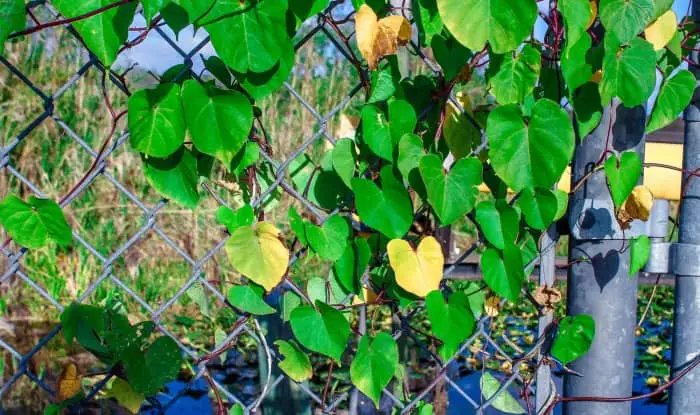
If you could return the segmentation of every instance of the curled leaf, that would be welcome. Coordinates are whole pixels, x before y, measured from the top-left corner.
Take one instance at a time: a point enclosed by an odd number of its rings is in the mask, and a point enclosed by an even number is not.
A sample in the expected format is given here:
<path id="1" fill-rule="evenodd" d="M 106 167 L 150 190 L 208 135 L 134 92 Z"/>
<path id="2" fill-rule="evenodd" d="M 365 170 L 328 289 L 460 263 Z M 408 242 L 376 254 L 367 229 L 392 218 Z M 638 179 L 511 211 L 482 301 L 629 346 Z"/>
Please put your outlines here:
<path id="1" fill-rule="evenodd" d="M 648 220 L 650 215 L 654 200 L 654 197 L 651 191 L 645 185 L 640 185 L 635 187 L 623 206 L 623 208 L 631 219 L 638 219 L 644 221 Z"/>
<path id="2" fill-rule="evenodd" d="M 63 369 L 59 377 L 57 391 L 57 401 L 60 402 L 64 401 L 76 395 L 81 389 L 81 376 L 79 375 L 77 366 L 73 363 L 68 363 Z"/>
<path id="3" fill-rule="evenodd" d="M 379 19 L 371 7 L 363 4 L 357 12 L 355 18 L 357 43 L 362 56 L 367 60 L 370 69 L 375 69 L 377 65 L 378 60 L 385 56 L 395 54 L 399 46 L 407 44 L 411 37 L 412 28 L 409 21 L 401 16 L 395 15 Z"/>

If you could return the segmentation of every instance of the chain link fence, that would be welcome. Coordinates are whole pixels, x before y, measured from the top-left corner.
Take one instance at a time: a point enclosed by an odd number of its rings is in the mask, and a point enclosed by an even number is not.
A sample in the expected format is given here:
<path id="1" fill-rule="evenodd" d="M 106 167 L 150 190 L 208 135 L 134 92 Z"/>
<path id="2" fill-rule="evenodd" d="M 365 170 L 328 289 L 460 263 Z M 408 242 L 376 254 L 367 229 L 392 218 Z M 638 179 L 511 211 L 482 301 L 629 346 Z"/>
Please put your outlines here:
<path id="1" fill-rule="evenodd" d="M 90 283 L 74 297 L 75 302 L 90 302 L 98 290 L 117 292 L 135 303 L 163 334 L 174 339 L 194 369 L 179 391 L 162 395 L 151 407 L 165 411 L 194 389 L 220 395 L 228 404 L 241 404 L 248 413 L 273 404 L 278 389 L 291 382 L 276 367 L 279 357 L 272 346 L 269 322 L 260 322 L 250 316 L 237 314 L 228 302 L 220 280 L 223 249 L 228 237 L 219 227 L 207 230 L 208 236 L 196 249 L 172 236 L 171 230 L 178 226 L 196 226 L 192 236 L 197 239 L 205 227 L 215 227 L 209 210 L 209 220 L 193 225 L 172 219 L 169 209 L 176 209 L 167 200 L 155 198 L 152 192 L 122 182 L 139 170 L 123 172 L 120 165 L 128 155 L 128 132 L 117 128 L 120 116 L 112 107 L 116 101 L 123 103 L 130 90 L 124 69 L 121 73 L 108 70 L 83 46 L 79 36 L 69 24 L 51 30 L 65 31 L 75 38 L 78 59 L 89 58 L 58 89 L 49 89 L 37 83 L 23 63 L 0 56 L 0 64 L 14 80 L 30 90 L 40 104 L 40 113 L 33 118 L 30 107 L 23 116 L 29 123 L 0 146 L 0 167 L 7 190 L 30 192 L 40 197 L 58 197 L 62 208 L 69 211 L 78 199 L 91 197 L 91 187 L 109 184 L 115 188 L 121 202 L 130 205 L 125 227 L 130 234 L 117 247 L 102 245 L 74 219 L 73 238 L 81 260 L 95 262 Z M 383 411 L 397 410 L 401 413 L 412 413 L 422 401 L 435 401 L 440 391 L 450 397 L 450 408 L 458 407 L 460 413 L 485 410 L 516 384 L 527 402 L 535 392 L 532 375 L 522 376 L 521 370 L 532 370 L 527 364 L 538 360 L 538 351 L 544 340 L 535 333 L 520 333 L 531 338 L 529 350 L 522 350 L 507 334 L 493 332 L 492 317 L 485 315 L 479 319 L 474 333 L 451 359 L 445 361 L 437 357 L 427 339 L 408 328 L 407 318 L 392 325 L 395 338 L 413 345 L 430 369 L 431 378 L 409 393 L 397 393 L 401 388 L 385 389 L 382 404 Z M 310 117 L 316 127 L 296 145 L 286 151 L 271 151 L 277 138 L 271 132 L 269 149 L 261 147 L 262 163 L 270 169 L 270 181 L 254 198 L 253 207 L 266 202 L 274 194 L 284 195 L 322 223 L 331 213 L 321 210 L 290 177 L 295 160 L 316 148 L 330 149 L 338 138 L 331 127 L 362 90 L 361 81 L 345 82 L 343 91 L 335 89 L 326 93 L 342 98 L 323 111 L 307 99 L 305 91 L 298 89 L 290 78 L 276 94 L 286 94 L 299 108 L 298 115 L 282 121 L 285 129 L 303 131 L 297 123 L 301 117 Z M 22 146 L 40 128 L 51 128 L 57 144 L 67 141 L 71 151 L 89 156 L 89 165 L 80 167 L 80 175 L 67 192 L 59 195 L 54 187 L 49 193 L 16 166 L 18 158 L 24 156 Z M 54 326 L 34 344 L 18 346 L 16 340 L 0 331 L 0 347 L 11 356 L 13 364 L 5 366 L 0 395 L 6 397 L 22 384 L 34 383 L 49 401 L 56 397 L 56 385 L 34 361 L 51 344 L 57 342 L 62 327 Z M 194 287 L 203 289 L 207 298 L 236 315 L 228 324 L 226 333 L 208 350 L 183 337 L 183 331 L 176 327 L 173 309 Z M 115 129 L 106 140 L 104 136 L 86 138 L 61 111 L 61 98 L 82 86 L 87 77 L 102 83 L 103 96 L 90 97 L 108 108 Z M 143 243 L 162 245 L 188 272 L 174 293 L 147 298 L 145 287 L 133 285 L 130 270 L 152 259 L 132 254 Z M 13 290 L 31 291 L 40 297 L 48 313 L 60 312 L 69 304 L 53 294 L 34 270 L 27 270 L 24 262 L 31 252 L 8 242 L 2 245 L 3 264 L 0 288 L 7 299 Z M 324 13 L 306 22 L 295 46 L 297 52 L 322 37 L 340 60 L 355 56 L 350 42 L 352 25 L 330 25 L 330 21 L 349 22 L 352 9 L 347 2 L 333 1 Z M 238 350 L 240 342 L 229 347 L 244 335 L 259 351 L 260 370 L 253 376 L 258 382 L 243 393 L 220 376 L 215 376 L 212 360 L 202 358 L 223 349 Z M 489 362 L 509 366 L 497 393 L 486 400 L 478 391 L 468 391 L 458 383 L 459 373 L 452 368 L 472 352 L 480 359 L 482 368 Z M 314 407 L 326 414 L 348 409 L 356 414 L 364 399 L 341 375 L 327 397 L 323 388 L 310 382 L 296 385 Z M 167 28 L 157 26 L 147 33 L 147 38 L 157 37 L 184 66 L 183 72 L 192 70 L 200 56 L 209 46 L 209 38 L 198 39 L 189 50 L 183 49 Z M 33 1 L 26 6 L 30 25 L 61 19 L 48 1 Z M 422 63 L 428 71 L 439 72 L 439 67 L 426 56 L 414 42 L 408 46 L 408 58 Z M 478 241 L 462 248 L 451 266 L 446 267 L 444 276 L 447 280 L 462 262 L 479 248 Z M 110 380 L 110 376 L 95 376 L 85 400 L 98 396 Z M 371 327 L 365 306 L 353 308 L 359 331 L 363 333 Z M 205 186 L 202 190 L 210 206 L 230 203 L 221 193 Z M 290 270 L 297 262 L 306 267 L 304 249 L 292 254 Z M 37 44 L 45 41 L 40 32 L 21 41 Z M 281 289 L 299 291 L 297 284 L 285 280 Z M 556 240 L 541 248 L 542 253 L 553 251 Z M 550 378 L 546 375 L 537 379 L 550 389 Z M 482 142 L 475 152 L 485 149 L 488 143 L 482 133 Z M 125 50 L 143 40 L 136 36 Z M 156 289 L 161 280 L 151 280 Z M 303 73 L 294 69 L 292 78 Z M 196 76 L 211 75 L 202 70 Z M 454 105 L 461 109 L 459 102 L 453 98 Z M 526 267 L 528 272 L 538 259 Z"/>

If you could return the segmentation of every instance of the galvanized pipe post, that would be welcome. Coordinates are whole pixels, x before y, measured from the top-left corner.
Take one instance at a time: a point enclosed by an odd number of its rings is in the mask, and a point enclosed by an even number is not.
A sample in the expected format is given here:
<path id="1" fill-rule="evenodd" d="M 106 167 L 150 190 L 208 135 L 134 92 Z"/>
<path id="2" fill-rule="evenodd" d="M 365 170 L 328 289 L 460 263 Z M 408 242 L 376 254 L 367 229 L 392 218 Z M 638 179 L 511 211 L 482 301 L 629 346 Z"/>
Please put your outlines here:
<path id="1" fill-rule="evenodd" d="M 544 286 L 553 287 L 555 282 L 556 264 L 556 250 L 554 246 L 558 238 L 557 229 L 556 224 L 552 224 L 542 236 L 539 243 L 540 256 L 539 279 L 539 285 Z M 535 383 L 536 387 L 535 405 L 536 413 L 540 413 L 547 408 L 550 403 L 552 395 L 555 392 L 552 387 L 551 368 L 548 364 L 540 364 L 537 370 Z M 546 312 L 540 315 L 538 323 L 538 337 L 543 336 L 546 330 L 553 321 L 553 311 Z"/>
<path id="2" fill-rule="evenodd" d="M 637 288 L 637 277 L 628 275 L 630 262 L 628 242 L 635 234 L 644 233 L 643 223 L 632 223 L 632 229 L 622 230 L 618 223 L 603 169 L 596 171 L 571 198 L 569 214 L 570 237 L 569 244 L 569 260 L 573 261 L 568 274 L 568 315 L 589 314 L 595 319 L 595 335 L 590 351 L 568 366 L 584 376 L 566 375 L 563 394 L 568 397 L 582 396 L 623 397 L 631 395 L 634 365 Z M 645 119 L 645 111 L 643 107 L 626 108 L 616 100 L 604 109 L 600 125 L 587 137 L 578 143 L 572 167 L 572 183 L 576 183 L 587 175 L 597 164 L 606 151 L 636 151 L 643 160 Z M 627 415 L 631 413 L 631 403 L 566 402 L 563 413 L 570 415 Z"/>
<path id="3" fill-rule="evenodd" d="M 681 370 L 700 353 L 700 179 L 684 174 L 683 179 L 680 214 L 678 243 L 671 246 L 671 272 L 676 275 L 674 317 L 674 326 L 672 342 L 672 362 L 671 373 L 672 377 Z M 700 88 L 696 88 L 691 104 L 684 111 L 685 129 L 683 160 L 683 168 L 687 171 L 693 171 L 700 168 Z M 700 370 L 694 369 L 671 387 L 670 415 L 700 414 Z M 694 1 L 693 12 L 695 19 L 700 18 L 700 2 Z M 699 62 L 697 50 L 693 55 L 693 61 Z M 696 78 L 700 77 L 700 71 L 693 67 Z"/>

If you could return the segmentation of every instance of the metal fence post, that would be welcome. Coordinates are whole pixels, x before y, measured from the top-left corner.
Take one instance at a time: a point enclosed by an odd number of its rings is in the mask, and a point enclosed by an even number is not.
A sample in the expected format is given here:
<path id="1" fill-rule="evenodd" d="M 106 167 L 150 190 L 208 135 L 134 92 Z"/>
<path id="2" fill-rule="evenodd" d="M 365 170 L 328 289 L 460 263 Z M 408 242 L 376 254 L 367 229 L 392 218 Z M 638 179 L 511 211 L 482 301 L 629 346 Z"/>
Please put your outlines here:
<path id="1" fill-rule="evenodd" d="M 564 393 L 566 397 L 585 396 L 618 397 L 631 395 L 634 366 L 634 353 L 637 293 L 637 277 L 629 277 L 629 250 L 626 241 L 634 235 L 636 226 L 623 232 L 616 219 L 604 172 L 598 169 L 572 197 L 570 204 L 569 219 L 571 234 L 569 245 L 569 260 L 574 262 L 569 269 L 567 314 L 572 315 L 587 313 L 595 319 L 596 331 L 592 347 L 585 355 L 568 366 L 584 376 L 580 377 L 569 375 L 565 378 Z M 607 150 L 619 152 L 630 150 L 637 151 L 643 159 L 644 143 L 645 111 L 642 107 L 626 108 L 616 100 L 604 109 L 600 125 L 587 137 L 578 144 L 572 168 L 572 183 L 576 183 L 592 170 Z M 569 402 L 564 407 L 564 413 L 571 415 L 619 415 L 631 413 L 631 403 L 614 403 Z"/>
<path id="2" fill-rule="evenodd" d="M 671 377 L 684 368 L 688 361 L 692 360 L 700 351 L 700 219 L 700 181 L 684 174 L 681 201 L 679 224 L 679 243 L 673 245 L 671 251 L 671 271 L 676 275 Z M 687 171 L 693 171 L 700 168 L 700 88 L 696 87 L 693 99 L 684 112 L 685 132 L 683 158 L 683 168 Z M 700 373 L 694 370 L 672 386 L 669 413 L 675 415 L 700 413 Z M 693 12 L 695 18 L 700 17 L 700 2 L 694 1 Z M 696 78 L 700 75 L 700 71 L 691 66 Z M 693 60 L 698 63 L 698 54 L 696 50 L 693 54 Z"/>
<path id="3" fill-rule="evenodd" d="M 540 286 L 545 285 L 553 288 L 555 282 L 556 262 L 556 250 L 552 246 L 558 238 L 556 224 L 553 224 L 542 236 L 539 243 L 540 254 L 539 283 Z M 536 413 L 540 413 L 549 403 L 552 392 L 551 381 L 551 369 L 549 365 L 543 364 L 538 367 L 536 375 L 536 394 L 535 403 Z M 543 335 L 546 329 L 553 322 L 553 312 L 547 312 L 539 316 L 538 327 L 538 337 Z"/>

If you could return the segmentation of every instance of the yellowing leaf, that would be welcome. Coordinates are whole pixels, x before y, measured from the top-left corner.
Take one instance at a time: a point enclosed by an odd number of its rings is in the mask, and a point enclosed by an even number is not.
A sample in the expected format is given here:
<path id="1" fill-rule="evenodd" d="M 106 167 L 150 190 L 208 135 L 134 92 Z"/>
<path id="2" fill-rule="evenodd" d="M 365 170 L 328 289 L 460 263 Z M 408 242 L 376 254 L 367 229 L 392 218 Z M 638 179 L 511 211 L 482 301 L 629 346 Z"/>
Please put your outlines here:
<path id="1" fill-rule="evenodd" d="M 57 391 L 57 401 L 61 402 L 75 396 L 81 389 L 81 379 L 76 365 L 72 363 L 68 363 L 63 369 L 59 377 Z"/>
<path id="2" fill-rule="evenodd" d="M 290 255 L 288 250 L 279 238 L 280 232 L 274 225 L 266 222 L 260 222 L 252 226 L 243 226 L 236 229 L 226 244 L 226 249 L 230 262 L 236 270 L 269 291 L 279 284 L 287 269 Z"/>
<path id="3" fill-rule="evenodd" d="M 367 60 L 370 69 L 375 69 L 377 64 L 378 60 L 385 56 L 395 54 L 398 47 L 407 44 L 411 36 L 412 29 L 409 21 L 402 16 L 394 15 L 379 19 L 371 7 L 363 4 L 356 13 L 355 18 L 355 28 L 358 47 L 363 57 Z"/>
<path id="4" fill-rule="evenodd" d="M 354 137 L 358 126 L 360 121 L 360 117 L 351 115 L 341 114 L 340 117 L 340 121 L 339 125 L 335 131 L 335 137 L 339 138 Z"/>
<path id="5" fill-rule="evenodd" d="M 630 195 L 627 199 L 623 207 L 629 217 L 633 219 L 639 219 L 643 221 L 648 220 L 654 200 L 652 192 L 645 186 L 641 185 L 635 187 Z"/>
<path id="6" fill-rule="evenodd" d="M 590 28 L 594 23 L 597 17 L 598 11 L 597 1 L 595 0 L 589 0 L 589 3 L 591 11 L 592 12 L 588 23 L 587 22 L 586 30 L 590 29 Z"/>
<path id="7" fill-rule="evenodd" d="M 441 246 L 435 238 L 431 236 L 423 239 L 415 251 L 406 240 L 398 239 L 391 240 L 388 244 L 387 248 L 390 264 L 395 273 L 397 283 L 403 289 L 420 297 L 424 297 L 430 292 L 438 289 L 442 278 L 444 259 Z"/>
<path id="8" fill-rule="evenodd" d="M 490 317 L 496 317 L 499 315 L 500 305 L 500 299 L 496 296 L 492 296 L 487 299 L 484 307 L 486 314 Z"/>
<path id="9" fill-rule="evenodd" d="M 128 382 L 118 378 L 116 378 L 112 383 L 110 396 L 114 397 L 120 405 L 127 409 L 132 413 L 137 414 L 145 398 L 144 395 L 134 391 Z"/>
<path id="10" fill-rule="evenodd" d="M 654 46 L 654 50 L 657 51 L 662 49 L 669 43 L 676 33 L 677 23 L 677 17 L 673 10 L 668 10 L 644 30 L 646 40 Z"/>

